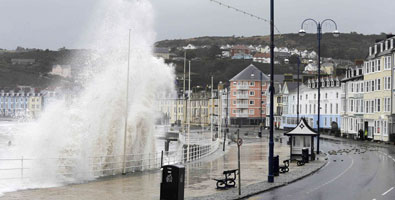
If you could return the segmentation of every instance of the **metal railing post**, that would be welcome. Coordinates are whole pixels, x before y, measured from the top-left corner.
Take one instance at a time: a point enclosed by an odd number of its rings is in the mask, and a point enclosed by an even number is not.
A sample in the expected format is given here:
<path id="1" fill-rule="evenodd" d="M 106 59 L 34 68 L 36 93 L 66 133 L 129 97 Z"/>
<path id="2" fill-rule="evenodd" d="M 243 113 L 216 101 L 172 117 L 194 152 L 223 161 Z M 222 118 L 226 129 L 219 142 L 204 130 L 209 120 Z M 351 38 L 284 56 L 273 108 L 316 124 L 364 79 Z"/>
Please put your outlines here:
<path id="1" fill-rule="evenodd" d="M 161 152 L 161 168 L 163 165 L 163 149 Z"/>

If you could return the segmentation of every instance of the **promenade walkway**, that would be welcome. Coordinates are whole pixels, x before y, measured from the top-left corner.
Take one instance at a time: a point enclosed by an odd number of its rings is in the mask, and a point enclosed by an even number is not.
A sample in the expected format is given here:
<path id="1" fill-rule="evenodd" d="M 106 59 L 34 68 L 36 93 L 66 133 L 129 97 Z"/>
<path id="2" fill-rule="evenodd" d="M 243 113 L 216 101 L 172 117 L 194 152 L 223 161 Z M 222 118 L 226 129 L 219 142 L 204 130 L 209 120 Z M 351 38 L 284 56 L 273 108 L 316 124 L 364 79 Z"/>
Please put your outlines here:
<path id="1" fill-rule="evenodd" d="M 155 170 L 155 171 L 136 173 L 124 176 L 109 177 L 86 183 L 76 184 L 52 188 L 35 189 L 6 193 L 0 200 L 22 199 L 59 200 L 78 200 L 82 199 L 87 200 L 122 199 L 159 199 L 159 195 L 161 178 L 161 170 Z M 232 199 L 237 190 L 220 191 L 215 189 L 215 182 L 213 178 L 222 176 L 222 170 L 237 169 L 237 146 L 233 144 L 228 146 L 226 152 L 222 152 L 222 148 L 212 155 L 201 160 L 186 165 L 186 172 L 185 195 L 186 199 L 218 199 L 219 195 L 223 195 L 223 199 Z M 268 143 L 266 137 L 258 139 L 250 136 L 250 139 L 246 138 L 244 143 L 241 148 L 241 166 L 242 186 L 252 185 L 255 187 L 262 187 L 261 183 L 267 181 L 268 161 Z M 292 163 L 289 173 L 281 176 L 272 186 L 267 182 L 265 187 L 270 187 L 280 185 L 291 181 L 304 174 L 307 174 L 323 165 L 323 160 L 313 167 L 297 167 Z M 289 146 L 284 143 L 275 142 L 275 155 L 280 155 L 280 162 L 285 159 L 289 159 Z"/>

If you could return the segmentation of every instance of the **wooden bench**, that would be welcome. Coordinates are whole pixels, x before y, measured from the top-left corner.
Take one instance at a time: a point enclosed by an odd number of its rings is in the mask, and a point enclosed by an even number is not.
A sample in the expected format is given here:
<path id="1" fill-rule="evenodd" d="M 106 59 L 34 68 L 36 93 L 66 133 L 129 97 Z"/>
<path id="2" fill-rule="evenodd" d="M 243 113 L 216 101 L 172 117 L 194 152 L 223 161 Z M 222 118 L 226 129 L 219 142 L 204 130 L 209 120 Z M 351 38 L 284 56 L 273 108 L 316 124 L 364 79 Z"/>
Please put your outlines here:
<path id="1" fill-rule="evenodd" d="M 279 166 L 279 171 L 280 173 L 284 173 L 289 172 L 289 160 L 284 160 L 283 163 L 284 164 Z"/>
<path id="2" fill-rule="evenodd" d="M 236 179 L 236 172 L 239 170 L 235 169 L 233 170 L 229 170 L 223 171 L 223 175 L 226 177 L 223 179 L 212 179 L 218 182 L 216 183 L 217 189 L 227 189 L 233 187 L 235 187 L 236 183 L 235 181 Z"/>
<path id="3" fill-rule="evenodd" d="M 301 160 L 296 160 L 297 162 L 297 166 L 303 166 L 305 163 L 303 159 Z"/>

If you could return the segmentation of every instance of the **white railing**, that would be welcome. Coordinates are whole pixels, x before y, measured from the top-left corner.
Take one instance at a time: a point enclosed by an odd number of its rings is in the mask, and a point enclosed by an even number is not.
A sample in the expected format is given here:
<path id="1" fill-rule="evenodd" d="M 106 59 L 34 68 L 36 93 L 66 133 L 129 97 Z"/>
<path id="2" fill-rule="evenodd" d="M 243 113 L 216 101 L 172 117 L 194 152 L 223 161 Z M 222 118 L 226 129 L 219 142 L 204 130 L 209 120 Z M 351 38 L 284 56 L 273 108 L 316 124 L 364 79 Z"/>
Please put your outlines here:
<path id="1" fill-rule="evenodd" d="M 236 104 L 236 108 L 248 108 L 248 104 Z"/>
<path id="2" fill-rule="evenodd" d="M 236 97 L 238 99 L 248 99 L 249 98 L 248 94 L 237 94 Z"/>
<path id="3" fill-rule="evenodd" d="M 243 90 L 248 90 L 249 88 L 249 86 L 247 85 L 238 85 L 237 84 L 236 89 Z"/>
<path id="4" fill-rule="evenodd" d="M 123 171 L 123 161 L 124 155 L 105 155 L 99 156 L 89 157 L 85 159 L 79 158 L 60 158 L 44 159 L 24 158 L 24 157 L 8 159 L 4 159 L 0 158 L 0 180 L 25 179 L 36 178 L 31 175 L 38 171 L 53 173 L 57 176 L 66 178 L 71 177 L 75 177 L 83 175 L 96 178 L 99 177 L 121 174 Z M 161 152 L 145 154 L 129 154 L 125 156 L 125 168 L 126 172 L 132 172 L 156 169 L 160 169 L 162 165 L 179 164 L 190 162 L 200 159 L 209 155 L 216 151 L 219 147 L 219 140 L 204 143 L 199 145 L 190 143 L 189 148 L 189 161 L 187 159 L 187 146 L 183 145 L 181 149 L 177 151 Z M 50 169 L 41 168 L 43 166 L 55 166 Z M 78 170 L 82 168 L 86 170 Z"/>
<path id="5" fill-rule="evenodd" d="M 249 116 L 248 113 L 238 113 L 237 112 L 236 117 L 248 117 Z"/>

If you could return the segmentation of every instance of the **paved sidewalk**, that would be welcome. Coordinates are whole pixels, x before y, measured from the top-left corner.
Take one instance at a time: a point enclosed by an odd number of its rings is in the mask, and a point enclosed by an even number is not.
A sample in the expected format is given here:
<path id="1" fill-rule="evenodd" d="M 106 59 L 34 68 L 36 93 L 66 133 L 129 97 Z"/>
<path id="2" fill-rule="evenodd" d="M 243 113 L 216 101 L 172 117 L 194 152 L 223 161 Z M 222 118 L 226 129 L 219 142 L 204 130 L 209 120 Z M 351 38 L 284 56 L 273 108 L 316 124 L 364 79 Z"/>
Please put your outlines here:
<path id="1" fill-rule="evenodd" d="M 35 199 L 48 200 L 57 199 L 78 200 L 82 199 L 87 200 L 118 199 L 159 199 L 159 194 L 161 178 L 161 171 L 157 170 L 152 172 L 136 173 L 126 176 L 109 177 L 86 183 L 70 185 L 53 188 L 36 189 L 14 192 L 5 194 L 0 200 L 19 199 Z M 246 139 L 241 149 L 241 158 L 242 196 L 247 196 L 253 194 L 275 187 L 283 185 L 305 176 L 317 170 L 325 164 L 324 159 L 307 164 L 302 167 L 297 167 L 293 162 L 290 167 L 290 172 L 275 178 L 275 183 L 267 183 L 268 147 L 266 139 Z M 224 191 L 215 190 L 215 182 L 213 178 L 222 176 L 222 170 L 237 169 L 237 148 L 234 144 L 228 147 L 227 153 L 223 153 L 221 149 L 212 155 L 202 160 L 186 165 L 186 172 L 185 195 L 186 199 L 238 199 L 237 188 Z M 275 155 L 280 155 L 280 162 L 289 158 L 289 146 L 284 143 L 275 143 Z"/>

